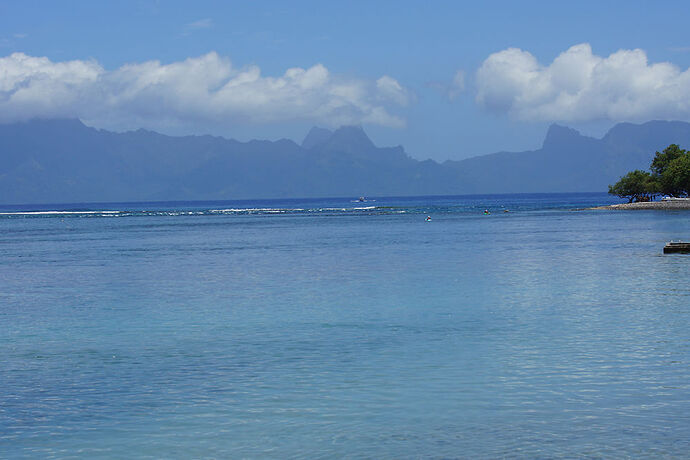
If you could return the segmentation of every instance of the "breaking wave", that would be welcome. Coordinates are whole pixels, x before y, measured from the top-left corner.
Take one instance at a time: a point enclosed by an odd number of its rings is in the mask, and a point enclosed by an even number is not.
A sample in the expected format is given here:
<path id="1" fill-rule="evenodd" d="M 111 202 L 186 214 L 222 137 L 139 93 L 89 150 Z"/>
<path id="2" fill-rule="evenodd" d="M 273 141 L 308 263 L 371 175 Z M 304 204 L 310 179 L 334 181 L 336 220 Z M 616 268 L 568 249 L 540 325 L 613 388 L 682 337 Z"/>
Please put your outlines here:
<path id="1" fill-rule="evenodd" d="M 398 214 L 408 212 L 403 208 L 376 206 L 363 206 L 359 207 L 315 207 L 311 208 L 293 207 L 288 208 L 270 207 L 251 207 L 243 208 L 239 207 L 212 209 L 159 209 L 91 210 L 42 210 L 20 211 L 6 211 L 0 212 L 0 218 L 48 218 L 52 217 L 67 218 L 120 217 L 153 216 L 201 216 L 224 215 L 272 215 L 281 214 L 334 215 L 341 214 L 345 215 L 360 214 Z"/>

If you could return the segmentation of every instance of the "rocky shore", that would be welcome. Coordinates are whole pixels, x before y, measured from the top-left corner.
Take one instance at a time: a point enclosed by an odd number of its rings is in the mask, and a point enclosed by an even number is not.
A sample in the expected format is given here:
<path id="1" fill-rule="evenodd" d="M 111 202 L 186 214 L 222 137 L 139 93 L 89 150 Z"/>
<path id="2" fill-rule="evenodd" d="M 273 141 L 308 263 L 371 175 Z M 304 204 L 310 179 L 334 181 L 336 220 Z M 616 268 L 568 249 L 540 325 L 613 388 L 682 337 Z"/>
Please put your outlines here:
<path id="1" fill-rule="evenodd" d="M 690 200 L 685 201 L 662 201 L 640 202 L 617 204 L 612 205 L 595 207 L 589 209 L 602 210 L 690 210 Z"/>

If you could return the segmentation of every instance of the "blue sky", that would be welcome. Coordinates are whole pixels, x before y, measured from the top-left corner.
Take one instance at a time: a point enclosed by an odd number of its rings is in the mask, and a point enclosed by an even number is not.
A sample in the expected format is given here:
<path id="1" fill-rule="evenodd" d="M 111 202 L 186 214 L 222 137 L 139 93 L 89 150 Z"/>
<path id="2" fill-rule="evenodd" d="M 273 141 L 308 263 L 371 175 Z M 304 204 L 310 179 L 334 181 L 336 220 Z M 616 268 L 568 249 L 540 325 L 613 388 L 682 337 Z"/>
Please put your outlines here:
<path id="1" fill-rule="evenodd" d="M 286 137 L 300 141 L 311 125 L 362 124 L 377 145 L 402 145 L 415 158 L 456 159 L 503 150 L 525 150 L 539 147 L 549 123 L 558 122 L 598 136 L 616 122 L 690 118 L 690 39 L 687 33 L 690 6 L 685 2 L 529 2 L 407 2 L 403 1 L 297 2 L 120 1 L 118 2 L 70 2 L 0 1 L 0 121 L 9 122 L 39 116 L 78 116 L 90 125 L 117 130 L 147 128 L 173 134 L 213 134 L 240 139 Z"/>

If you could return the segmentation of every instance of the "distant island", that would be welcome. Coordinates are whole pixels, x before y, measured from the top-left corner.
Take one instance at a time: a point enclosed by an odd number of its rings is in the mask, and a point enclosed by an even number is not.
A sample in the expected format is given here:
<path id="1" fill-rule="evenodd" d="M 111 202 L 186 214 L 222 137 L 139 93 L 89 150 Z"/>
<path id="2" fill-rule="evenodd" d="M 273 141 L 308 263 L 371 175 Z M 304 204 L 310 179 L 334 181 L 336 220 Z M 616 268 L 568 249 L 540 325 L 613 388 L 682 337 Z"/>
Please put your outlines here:
<path id="1" fill-rule="evenodd" d="M 330 197 L 454 195 L 467 194 L 563 192 L 594 192 L 602 190 L 630 170 L 641 170 L 649 164 L 653 152 L 671 144 L 690 145 L 690 123 L 674 121 L 653 121 L 641 124 L 622 123 L 616 125 L 601 139 L 584 136 L 570 128 L 554 125 L 549 128 L 541 148 L 523 152 L 502 152 L 455 161 L 440 162 L 412 158 L 401 146 L 377 147 L 359 126 L 347 126 L 334 130 L 314 127 L 300 144 L 288 139 L 274 141 L 256 140 L 245 142 L 211 136 L 169 136 L 146 130 L 118 133 L 92 128 L 75 119 L 59 119 L 0 124 L 0 204 L 32 204 L 143 201 L 212 200 Z"/>

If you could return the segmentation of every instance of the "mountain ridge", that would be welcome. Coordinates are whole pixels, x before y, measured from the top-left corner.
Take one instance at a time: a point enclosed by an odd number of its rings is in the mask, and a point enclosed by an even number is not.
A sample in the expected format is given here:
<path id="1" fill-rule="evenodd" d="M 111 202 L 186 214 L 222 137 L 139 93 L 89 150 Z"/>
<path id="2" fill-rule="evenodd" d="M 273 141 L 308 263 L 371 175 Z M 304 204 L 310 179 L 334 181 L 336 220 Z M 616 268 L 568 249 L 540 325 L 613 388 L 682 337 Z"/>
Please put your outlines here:
<path id="1" fill-rule="evenodd" d="M 344 126 L 332 131 L 324 128 L 312 128 L 300 144 L 288 139 L 239 141 L 216 136 L 170 136 L 142 129 L 120 133 L 89 127 L 74 118 L 0 124 L 0 204 L 79 202 L 197 200 L 347 196 L 445 195 L 483 193 L 555 192 L 605 191 L 607 186 L 631 169 L 646 169 L 655 152 L 671 144 L 690 145 L 690 123 L 674 121 L 652 121 L 640 124 L 624 123 L 615 125 L 600 139 L 586 136 L 571 128 L 555 124 L 548 128 L 541 148 L 522 152 L 501 152 L 439 163 L 433 160 L 418 160 L 409 156 L 402 146 L 376 147 L 361 126 Z"/>

